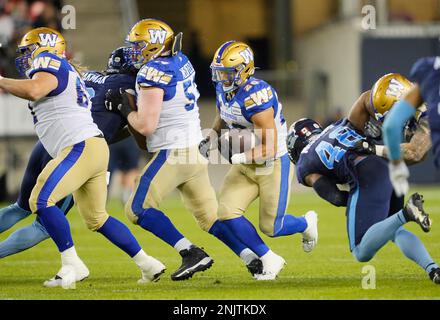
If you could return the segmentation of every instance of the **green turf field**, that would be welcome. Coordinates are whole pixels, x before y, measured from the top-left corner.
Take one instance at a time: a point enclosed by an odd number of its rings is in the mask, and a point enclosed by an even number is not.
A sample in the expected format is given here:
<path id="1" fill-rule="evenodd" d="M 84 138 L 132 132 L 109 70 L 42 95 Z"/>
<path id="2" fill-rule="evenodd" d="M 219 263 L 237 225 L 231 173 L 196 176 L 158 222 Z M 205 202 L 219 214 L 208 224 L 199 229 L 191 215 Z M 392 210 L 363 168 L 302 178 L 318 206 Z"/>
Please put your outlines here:
<path id="1" fill-rule="evenodd" d="M 320 232 L 319 245 L 313 253 L 307 254 L 301 250 L 300 236 L 272 239 L 264 237 L 274 250 L 285 258 L 288 264 L 276 282 L 258 282 L 252 279 L 243 264 L 216 239 L 199 230 L 193 218 L 182 206 L 178 198 L 167 201 L 162 208 L 190 240 L 206 249 L 215 260 L 213 267 L 204 273 L 195 275 L 191 280 L 184 282 L 172 282 L 169 274 L 180 266 L 180 258 L 174 250 L 141 229 L 130 225 L 146 252 L 158 258 L 169 267 L 160 282 L 141 286 L 136 283 L 140 275 L 138 269 L 127 256 L 111 245 L 100 235 L 87 231 L 76 211 L 72 211 L 69 215 L 77 250 L 91 272 L 90 278 L 77 285 L 77 290 L 49 289 L 42 287 L 42 282 L 56 273 L 60 265 L 59 256 L 54 244 L 49 240 L 23 253 L 0 261 L 0 299 L 241 299 L 440 299 L 440 287 L 431 283 L 424 272 L 401 255 L 399 250 L 391 242 L 368 264 L 357 263 L 349 253 L 345 225 L 344 210 L 335 208 L 318 199 L 312 193 L 294 194 L 290 202 L 289 212 L 299 215 L 310 209 L 317 210 L 320 220 L 319 226 Z M 415 225 L 409 225 L 409 229 L 419 235 L 435 259 L 440 260 L 440 189 L 422 189 L 426 202 L 426 207 L 434 220 L 432 233 L 425 234 Z M 374 266 L 376 270 L 376 290 L 362 290 L 362 269 L 366 265 Z M 122 212 L 122 205 L 112 202 L 109 208 L 113 215 L 127 222 Z M 255 223 L 257 215 L 257 206 L 253 205 L 248 215 Z M 30 218 L 17 225 L 22 226 L 31 222 Z M 9 233 L 0 235 L 0 240 L 4 239 Z"/>

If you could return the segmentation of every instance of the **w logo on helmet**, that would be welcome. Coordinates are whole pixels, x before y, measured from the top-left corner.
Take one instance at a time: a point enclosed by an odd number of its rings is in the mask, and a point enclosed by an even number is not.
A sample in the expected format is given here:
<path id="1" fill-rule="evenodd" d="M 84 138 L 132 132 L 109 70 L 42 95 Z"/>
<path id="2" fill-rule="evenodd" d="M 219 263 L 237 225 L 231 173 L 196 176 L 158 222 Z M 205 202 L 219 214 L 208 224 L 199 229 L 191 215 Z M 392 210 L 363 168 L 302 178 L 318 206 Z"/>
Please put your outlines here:
<path id="1" fill-rule="evenodd" d="M 166 30 L 150 29 L 149 28 L 150 38 L 150 42 L 153 44 L 164 44 L 165 42 L 166 37 L 167 33 Z"/>
<path id="2" fill-rule="evenodd" d="M 39 35 L 40 41 L 40 45 L 44 47 L 50 46 L 51 47 L 55 47 L 58 37 L 58 35 L 56 34 L 50 33 L 52 34 L 44 33 L 40 33 Z"/>
<path id="3" fill-rule="evenodd" d="M 243 58 L 245 63 L 247 64 L 251 62 L 254 59 L 252 51 L 248 48 L 246 48 L 246 49 L 240 52 L 240 54 Z"/>
<path id="4" fill-rule="evenodd" d="M 400 82 L 396 79 L 392 78 L 389 84 L 389 86 L 386 92 L 386 95 L 393 96 L 397 98 L 398 100 L 403 95 L 405 88 L 405 86 Z"/>

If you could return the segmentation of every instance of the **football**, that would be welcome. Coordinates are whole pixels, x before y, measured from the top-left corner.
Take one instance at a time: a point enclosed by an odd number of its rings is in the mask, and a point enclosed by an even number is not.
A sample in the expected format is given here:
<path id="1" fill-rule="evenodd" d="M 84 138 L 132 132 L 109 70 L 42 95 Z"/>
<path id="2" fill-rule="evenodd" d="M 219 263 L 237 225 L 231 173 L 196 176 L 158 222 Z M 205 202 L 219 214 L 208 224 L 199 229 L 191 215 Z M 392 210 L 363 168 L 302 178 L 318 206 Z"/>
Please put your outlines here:
<path id="1" fill-rule="evenodd" d="M 251 130 L 243 129 L 230 129 L 225 132 L 220 136 L 219 141 L 219 146 L 218 148 L 223 156 L 228 160 L 228 155 L 232 155 L 246 152 L 251 149 L 255 147 L 257 138 L 255 134 Z"/>

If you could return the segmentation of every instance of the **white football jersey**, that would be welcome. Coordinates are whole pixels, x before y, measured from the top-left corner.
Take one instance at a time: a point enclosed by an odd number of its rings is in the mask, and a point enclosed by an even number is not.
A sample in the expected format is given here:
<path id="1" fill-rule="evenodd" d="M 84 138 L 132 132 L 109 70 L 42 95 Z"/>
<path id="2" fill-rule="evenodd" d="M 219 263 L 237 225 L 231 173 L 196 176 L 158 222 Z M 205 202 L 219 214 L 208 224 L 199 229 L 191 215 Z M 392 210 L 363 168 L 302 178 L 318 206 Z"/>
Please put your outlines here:
<path id="1" fill-rule="evenodd" d="M 228 102 L 221 83 L 217 84 L 216 88 L 217 106 L 222 120 L 227 124 L 229 128 L 246 129 L 254 130 L 254 125 L 251 120 L 254 115 L 270 108 L 274 108 L 274 118 L 277 130 L 277 154 L 275 158 L 277 159 L 287 154 L 287 146 L 286 142 L 287 136 L 287 126 L 282 111 L 282 105 L 279 101 L 275 91 L 270 85 L 263 81 L 255 78 L 250 78 L 246 84 L 238 89 L 234 97 Z"/>
<path id="2" fill-rule="evenodd" d="M 158 125 L 156 130 L 151 136 L 147 137 L 147 145 L 148 151 L 153 152 L 166 149 L 173 149 L 186 148 L 199 144 L 203 137 L 202 135 L 197 101 L 200 95 L 195 82 L 195 72 L 188 58 L 182 53 L 179 53 L 174 56 L 161 58 L 153 60 L 144 65 L 139 72 L 137 78 L 137 92 L 143 88 L 152 87 L 160 88 L 164 90 L 164 98 Z"/>
<path id="3" fill-rule="evenodd" d="M 36 72 L 47 72 L 52 74 L 58 78 L 58 87 L 44 98 L 34 102 L 29 102 L 29 107 L 34 118 L 34 126 L 39 139 L 49 154 L 54 158 L 65 148 L 76 144 L 94 136 L 102 134 L 93 120 L 91 113 L 91 103 L 89 95 L 81 78 L 74 68 L 68 62 L 68 61 L 50 53 L 42 53 L 33 60 L 33 64 L 29 74 L 30 79 Z"/>

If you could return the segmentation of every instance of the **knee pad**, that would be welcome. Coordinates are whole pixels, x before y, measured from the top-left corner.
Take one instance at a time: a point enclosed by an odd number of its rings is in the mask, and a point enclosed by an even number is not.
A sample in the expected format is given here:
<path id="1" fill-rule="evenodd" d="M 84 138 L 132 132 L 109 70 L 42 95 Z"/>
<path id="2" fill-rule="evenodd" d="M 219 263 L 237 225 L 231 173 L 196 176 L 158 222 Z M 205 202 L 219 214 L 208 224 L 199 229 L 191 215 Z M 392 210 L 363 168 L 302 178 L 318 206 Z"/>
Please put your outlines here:
<path id="1" fill-rule="evenodd" d="M 195 218 L 199 226 L 203 231 L 208 232 L 217 220 L 217 217 L 215 213 L 214 212 L 210 212 L 202 215 L 195 216 Z"/>
<path id="2" fill-rule="evenodd" d="M 241 216 L 242 215 L 238 213 L 234 213 L 232 209 L 228 206 L 223 203 L 219 203 L 218 210 L 218 219 L 222 221 L 234 219 Z"/>
<path id="3" fill-rule="evenodd" d="M 95 232 L 96 231 L 100 229 L 105 223 L 109 217 L 110 216 L 106 213 L 101 213 L 103 214 L 97 214 L 96 216 L 92 217 L 88 217 L 86 221 L 85 222 L 88 229 Z"/>
<path id="4" fill-rule="evenodd" d="M 372 255 L 359 248 L 359 246 L 357 246 L 353 251 L 352 253 L 358 262 L 365 263 L 365 262 L 369 262 L 373 257 Z"/>
<path id="5" fill-rule="evenodd" d="M 259 227 L 260 231 L 266 235 L 266 236 L 271 237 L 276 237 L 276 235 L 274 233 L 274 226 L 272 225 L 265 224 L 260 221 Z"/>
<path id="6" fill-rule="evenodd" d="M 133 224 L 137 224 L 138 218 L 138 216 L 134 213 L 132 209 L 131 202 L 129 201 L 130 202 L 126 203 L 124 211 L 126 216 L 130 222 L 131 221 Z"/>

